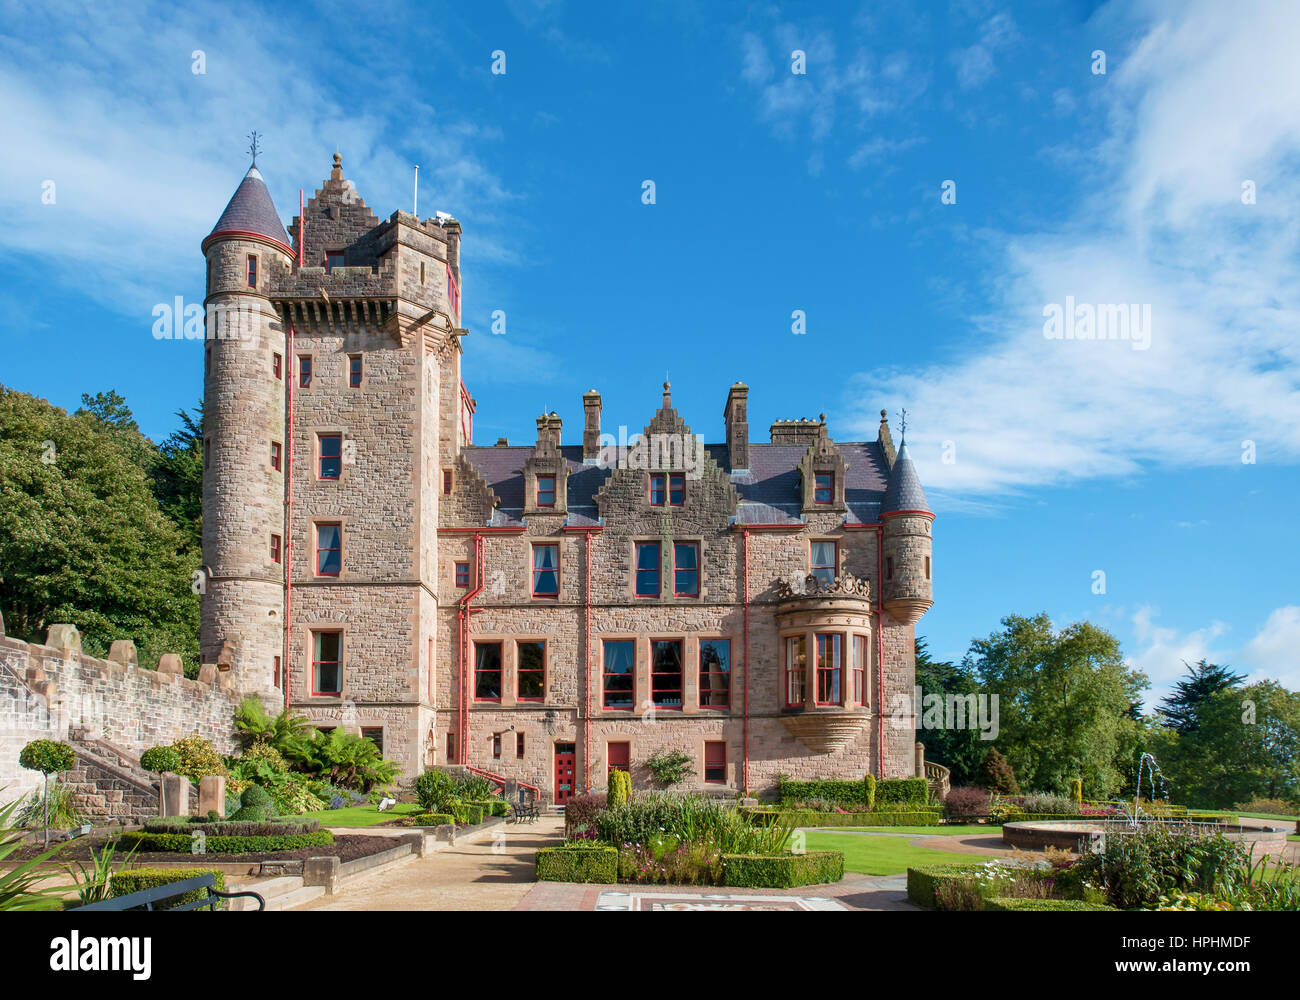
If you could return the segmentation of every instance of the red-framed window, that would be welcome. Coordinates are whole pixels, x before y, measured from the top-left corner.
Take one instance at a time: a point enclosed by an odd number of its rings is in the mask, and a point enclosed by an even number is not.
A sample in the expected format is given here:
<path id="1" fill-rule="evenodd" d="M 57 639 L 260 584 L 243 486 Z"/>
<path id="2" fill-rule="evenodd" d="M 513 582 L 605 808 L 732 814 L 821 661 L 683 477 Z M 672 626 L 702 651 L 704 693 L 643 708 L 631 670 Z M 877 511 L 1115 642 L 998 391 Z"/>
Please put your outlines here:
<path id="1" fill-rule="evenodd" d="M 502 737 L 500 733 L 494 733 L 492 739 L 492 756 L 497 759 L 501 758 L 502 746 Z"/>
<path id="2" fill-rule="evenodd" d="M 925 579 L 929 580 L 931 577 L 931 557 L 927 555 L 924 559 L 924 567 Z"/>
<path id="3" fill-rule="evenodd" d="M 362 738 L 370 740 L 375 746 L 382 756 L 383 750 L 383 735 L 384 731 L 382 727 L 362 727 L 361 732 Z"/>
<path id="4" fill-rule="evenodd" d="M 842 635 L 838 633 L 829 633 L 816 635 L 817 653 L 817 676 L 816 705 L 835 705 L 842 704 Z"/>
<path id="5" fill-rule="evenodd" d="M 502 656 L 502 644 L 498 642 L 475 643 L 475 689 L 474 700 L 479 701 L 501 701 Z"/>
<path id="6" fill-rule="evenodd" d="M 516 757 L 522 760 L 525 756 L 525 734 L 521 731 L 516 731 Z"/>
<path id="7" fill-rule="evenodd" d="M 532 594 L 534 598 L 554 599 L 558 597 L 558 554 L 559 548 L 557 544 L 546 543 L 532 545 Z"/>
<path id="8" fill-rule="evenodd" d="M 273 377 L 278 380 L 282 378 L 282 356 L 278 353 L 273 353 L 272 360 L 272 367 Z"/>
<path id="9" fill-rule="evenodd" d="M 536 480 L 536 504 L 540 507 L 554 507 L 556 502 L 556 477 L 552 475 L 537 475 Z"/>
<path id="10" fill-rule="evenodd" d="M 517 685 L 517 700 L 521 702 L 543 702 L 545 695 L 545 683 L 546 645 L 545 641 L 524 641 L 517 644 L 518 658 L 516 675 Z"/>
<path id="11" fill-rule="evenodd" d="M 337 696 L 341 694 L 341 663 L 342 633 L 338 631 L 317 631 L 312 633 L 313 650 L 312 671 L 312 695 L 317 696 Z"/>
<path id="12" fill-rule="evenodd" d="M 451 495 L 453 484 L 453 471 L 446 468 L 443 472 L 443 477 L 442 482 L 444 495 Z"/>
<path id="13" fill-rule="evenodd" d="M 341 535 L 341 523 L 318 523 L 315 527 L 316 557 L 316 575 L 336 577 L 340 575 L 342 542 Z"/>
<path id="14" fill-rule="evenodd" d="M 706 783 L 726 783 L 726 764 L 727 760 L 726 743 L 722 741 L 709 741 L 705 743 L 704 768 L 704 779 Z"/>
<path id="15" fill-rule="evenodd" d="M 683 597 L 698 597 L 700 592 L 699 544 L 691 542 L 679 542 L 674 544 L 674 596 Z"/>
<path id="16" fill-rule="evenodd" d="M 835 541 L 811 541 L 810 573 L 824 586 L 832 585 L 837 574 L 838 564 L 838 547 Z"/>
<path id="17" fill-rule="evenodd" d="M 683 641 L 675 639 L 651 640 L 651 693 L 653 704 L 658 708 L 681 709 L 682 703 L 684 673 L 683 668 Z"/>
<path id="18" fill-rule="evenodd" d="M 787 637 L 785 644 L 785 707 L 804 707 L 806 699 L 807 644 L 805 635 Z"/>
<path id="19" fill-rule="evenodd" d="M 313 360 L 311 356 L 299 356 L 299 388 L 310 388 L 312 381 L 312 374 L 313 370 L 312 366 Z"/>
<path id="20" fill-rule="evenodd" d="M 282 687 L 281 674 L 281 656 L 273 656 L 273 686 L 278 689 Z"/>
<path id="21" fill-rule="evenodd" d="M 814 503 L 819 504 L 832 504 L 834 496 L 834 473 L 814 473 Z"/>
<path id="22" fill-rule="evenodd" d="M 620 770 L 630 774 L 630 742 L 623 741 L 607 743 L 607 782 L 613 771 Z"/>
<path id="23" fill-rule="evenodd" d="M 345 253 L 341 250 L 328 251 L 326 255 L 326 267 L 327 273 L 331 272 L 334 268 L 345 266 Z"/>
<path id="24" fill-rule="evenodd" d="M 456 562 L 454 565 L 454 572 L 455 586 L 459 588 L 465 588 L 470 586 L 470 564 L 467 562 Z"/>
<path id="25" fill-rule="evenodd" d="M 281 471 L 282 467 L 282 446 L 280 442 L 271 442 L 270 457 L 270 462 L 271 468 L 275 471 Z"/>
<path id="26" fill-rule="evenodd" d="M 455 732 L 447 732 L 446 737 L 445 748 L 446 760 L 450 762 L 456 760 L 455 745 Z"/>
<path id="27" fill-rule="evenodd" d="M 358 388 L 362 385 L 363 363 L 363 359 L 361 355 L 349 355 L 349 387 L 354 388 Z"/>
<path id="28" fill-rule="evenodd" d="M 247 284 L 249 288 L 257 288 L 257 275 L 258 261 L 256 256 L 251 254 L 247 256 Z"/>
<path id="29" fill-rule="evenodd" d="M 324 480 L 338 480 L 341 476 L 342 452 L 342 434 L 319 434 L 318 439 L 318 478 Z"/>
<path id="30" fill-rule="evenodd" d="M 701 639 L 699 643 L 699 704 L 701 708 L 727 708 L 730 704 L 731 676 L 730 641 L 725 639 Z"/>
<path id="31" fill-rule="evenodd" d="M 680 506 L 684 505 L 685 481 L 684 474 L 655 473 L 650 476 L 651 481 L 650 504 L 656 506 Z"/>
<path id="32" fill-rule="evenodd" d="M 636 542 L 635 547 L 635 595 L 641 597 L 658 596 L 660 592 L 660 544 L 656 542 Z"/>
<path id="33" fill-rule="evenodd" d="M 271 534 L 271 561 L 277 564 L 281 562 L 281 536 L 278 534 Z"/>
<path id="34" fill-rule="evenodd" d="M 865 635 L 854 635 L 852 640 L 853 656 L 852 696 L 855 704 L 866 705 L 866 688 L 865 684 L 867 664 L 867 640 Z"/>
<path id="35" fill-rule="evenodd" d="M 635 640 L 603 640 L 602 651 L 602 707 L 606 709 L 632 709 L 634 705 L 635 667 Z"/>

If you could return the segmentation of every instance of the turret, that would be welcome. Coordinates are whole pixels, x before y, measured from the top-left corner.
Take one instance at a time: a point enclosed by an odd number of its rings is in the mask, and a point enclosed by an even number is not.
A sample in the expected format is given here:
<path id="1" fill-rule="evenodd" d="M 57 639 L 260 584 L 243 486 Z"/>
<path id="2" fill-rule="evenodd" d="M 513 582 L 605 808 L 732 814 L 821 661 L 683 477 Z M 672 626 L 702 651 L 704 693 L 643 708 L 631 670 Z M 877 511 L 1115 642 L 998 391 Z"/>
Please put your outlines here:
<path id="1" fill-rule="evenodd" d="M 284 569 L 285 387 L 294 370 L 281 321 L 270 299 L 273 282 L 289 268 L 293 252 L 264 181 L 254 162 L 202 246 L 207 262 L 206 331 L 204 350 L 203 592 L 200 641 L 203 661 L 214 663 L 221 648 L 234 649 L 232 666 L 239 689 L 268 692 L 277 686 L 284 631 Z"/>
<path id="2" fill-rule="evenodd" d="M 905 625 L 914 624 L 933 604 L 931 572 L 932 541 L 931 526 L 934 516 L 930 510 L 904 439 L 893 463 L 879 516 L 883 522 L 883 578 L 881 590 L 884 607 L 893 618 Z"/>

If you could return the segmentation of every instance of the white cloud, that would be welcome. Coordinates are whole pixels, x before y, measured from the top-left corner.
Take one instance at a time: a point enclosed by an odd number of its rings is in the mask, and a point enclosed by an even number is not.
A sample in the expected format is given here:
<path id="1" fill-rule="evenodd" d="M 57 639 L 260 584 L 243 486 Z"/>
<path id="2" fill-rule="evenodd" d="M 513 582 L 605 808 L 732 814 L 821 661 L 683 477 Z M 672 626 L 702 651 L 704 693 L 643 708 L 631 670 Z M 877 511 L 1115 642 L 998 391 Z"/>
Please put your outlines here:
<path id="1" fill-rule="evenodd" d="M 969 492 L 1011 492 L 1030 486 L 1136 473 L 1148 462 L 1184 467 L 1240 463 L 1243 441 L 1250 439 L 1274 463 L 1300 459 L 1300 295 L 1297 265 L 1300 192 L 1300 61 L 1300 19 L 1283 3 L 1228 7 L 1205 1 L 1196 4 L 1148 3 L 1149 23 L 1131 56 L 1115 58 L 1104 92 L 1107 128 L 1102 136 L 1079 136 L 1080 156 L 1092 157 L 1098 182 L 1059 230 L 1015 235 L 982 232 L 977 237 L 994 262 L 987 313 L 966 316 L 947 358 L 920 369 L 871 371 L 852 382 L 852 398 L 872 401 L 855 413 L 854 430 L 874 435 L 876 409 L 907 407 L 912 416 L 909 441 L 926 485 Z M 1131 342 L 1044 339 L 1044 308 L 1069 297 L 1086 304 L 1150 304 L 1152 317 L 1150 349 L 1135 350 Z M 1259 204 L 1244 206 L 1239 195 L 1245 178 L 1259 183 Z M 944 441 L 955 442 L 957 462 L 939 462 Z"/>
<path id="2" fill-rule="evenodd" d="M 1010 44 L 1017 36 L 1014 22 L 1007 13 L 999 13 L 985 21 L 981 29 L 980 40 L 971 46 L 954 51 L 950 57 L 955 69 L 959 86 L 964 90 L 980 86 L 992 77 L 996 71 L 995 54 Z"/>
<path id="3" fill-rule="evenodd" d="M 1288 605 L 1274 610 L 1259 631 L 1241 651 L 1242 667 L 1250 670 L 1249 680 L 1275 679 L 1290 690 L 1300 690 L 1300 606 Z"/>
<path id="4" fill-rule="evenodd" d="M 1138 652 L 1125 660 L 1130 666 L 1145 673 L 1151 682 L 1153 690 L 1148 696 L 1149 705 L 1155 705 L 1160 698 L 1186 671 L 1188 664 L 1193 664 L 1204 658 L 1216 662 L 1216 655 L 1213 649 L 1215 641 L 1228 632 L 1228 626 L 1216 620 L 1206 627 L 1185 633 L 1155 624 L 1154 620 L 1160 612 L 1150 606 L 1144 605 L 1133 614 L 1132 621 Z"/>

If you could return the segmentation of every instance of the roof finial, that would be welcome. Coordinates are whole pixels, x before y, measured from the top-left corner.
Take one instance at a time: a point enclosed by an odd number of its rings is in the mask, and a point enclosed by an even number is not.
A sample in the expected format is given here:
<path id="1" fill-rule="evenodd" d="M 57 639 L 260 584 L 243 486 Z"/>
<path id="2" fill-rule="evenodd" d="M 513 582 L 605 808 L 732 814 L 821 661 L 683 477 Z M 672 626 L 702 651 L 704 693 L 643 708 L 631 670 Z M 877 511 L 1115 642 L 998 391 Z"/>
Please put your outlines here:
<path id="1" fill-rule="evenodd" d="M 906 409 L 900 409 L 900 430 L 901 434 L 900 438 L 900 442 L 905 442 L 906 424 Z"/>
<path id="2" fill-rule="evenodd" d="M 252 165 L 256 167 L 256 157 L 261 148 L 259 140 L 261 135 L 255 130 L 249 133 L 250 142 L 249 149 L 252 159 Z"/>

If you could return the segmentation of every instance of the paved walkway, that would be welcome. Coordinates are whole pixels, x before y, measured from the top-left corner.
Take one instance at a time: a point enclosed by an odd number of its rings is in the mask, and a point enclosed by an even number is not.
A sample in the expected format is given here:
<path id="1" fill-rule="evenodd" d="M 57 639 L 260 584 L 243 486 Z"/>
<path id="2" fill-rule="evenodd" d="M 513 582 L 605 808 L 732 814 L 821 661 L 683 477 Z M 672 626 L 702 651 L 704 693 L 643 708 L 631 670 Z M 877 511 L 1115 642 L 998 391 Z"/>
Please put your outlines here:
<path id="1" fill-rule="evenodd" d="M 841 909 L 862 911 L 907 910 L 915 911 L 921 909 L 906 901 L 906 876 L 869 877 L 850 873 L 840 883 L 787 889 L 761 889 L 747 890 L 724 887 L 677 886 L 585 885 L 566 883 L 536 883 L 515 908 L 521 910 L 538 910 L 545 911 L 596 910 L 602 893 L 638 894 L 650 897 L 683 897 L 683 901 L 701 902 L 708 897 L 715 897 L 718 909 L 771 908 L 767 906 L 745 907 L 746 898 L 782 897 L 793 901 L 803 899 L 835 901 Z"/>
<path id="2" fill-rule="evenodd" d="M 329 910 L 513 910 L 535 884 L 535 852 L 542 847 L 562 842 L 563 824 L 562 817 L 542 815 L 535 823 L 497 825 L 414 861 L 348 881 L 339 895 L 320 899 L 300 909 Z"/>

